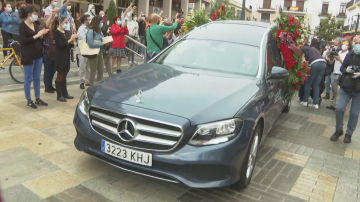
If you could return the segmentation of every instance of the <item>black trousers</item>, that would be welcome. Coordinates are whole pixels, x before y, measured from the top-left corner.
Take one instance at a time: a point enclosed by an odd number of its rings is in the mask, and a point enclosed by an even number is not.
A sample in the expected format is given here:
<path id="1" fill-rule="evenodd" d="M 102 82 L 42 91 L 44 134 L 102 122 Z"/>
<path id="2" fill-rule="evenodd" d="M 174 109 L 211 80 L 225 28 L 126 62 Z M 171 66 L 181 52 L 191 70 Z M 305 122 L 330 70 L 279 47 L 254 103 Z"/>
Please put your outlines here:
<path id="1" fill-rule="evenodd" d="M 9 42 L 12 38 L 13 40 L 13 36 L 12 34 L 7 32 L 3 30 L 1 30 L 1 32 L 3 40 L 3 48 L 9 48 L 9 43 L 11 42 Z M 8 51 L 3 51 L 4 57 L 8 55 Z"/>

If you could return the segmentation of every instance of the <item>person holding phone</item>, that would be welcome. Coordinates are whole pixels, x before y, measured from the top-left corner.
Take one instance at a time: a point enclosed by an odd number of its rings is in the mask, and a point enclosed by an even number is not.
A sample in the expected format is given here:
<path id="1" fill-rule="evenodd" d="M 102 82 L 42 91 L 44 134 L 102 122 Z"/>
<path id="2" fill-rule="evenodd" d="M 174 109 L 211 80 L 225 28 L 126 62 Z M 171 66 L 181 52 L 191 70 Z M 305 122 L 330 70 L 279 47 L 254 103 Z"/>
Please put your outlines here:
<path id="1" fill-rule="evenodd" d="M 23 21 L 20 25 L 19 31 L 20 33 L 19 40 L 22 46 L 21 51 L 21 60 L 24 67 L 24 85 L 25 97 L 27 101 L 27 106 L 35 109 L 39 106 L 48 106 L 47 103 L 40 99 L 40 78 L 42 69 L 43 61 L 42 59 L 43 55 L 43 49 L 42 42 L 41 38 L 49 32 L 49 29 L 42 29 L 40 30 L 39 26 L 35 23 L 38 19 L 37 10 L 31 5 L 25 6 L 27 7 L 22 7 L 19 12 L 19 15 Z M 35 97 L 36 99 L 34 104 L 31 98 L 31 94 L 30 90 L 31 86 L 32 81 L 34 85 Z"/>

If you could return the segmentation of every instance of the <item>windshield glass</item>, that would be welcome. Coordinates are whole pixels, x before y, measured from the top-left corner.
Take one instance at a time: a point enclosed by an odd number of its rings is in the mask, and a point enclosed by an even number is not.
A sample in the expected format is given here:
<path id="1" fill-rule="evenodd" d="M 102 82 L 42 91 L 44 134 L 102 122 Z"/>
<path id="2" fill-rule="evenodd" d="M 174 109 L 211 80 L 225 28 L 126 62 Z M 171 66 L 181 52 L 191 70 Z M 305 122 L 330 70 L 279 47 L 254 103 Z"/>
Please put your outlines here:
<path id="1" fill-rule="evenodd" d="M 246 75 L 251 76 L 256 76 L 258 69 L 259 48 L 253 46 L 222 41 L 190 39 L 192 40 L 183 40 L 178 42 L 162 54 L 155 62 L 159 64 L 170 65 L 174 65 L 188 68 L 199 69 L 231 73 Z"/>

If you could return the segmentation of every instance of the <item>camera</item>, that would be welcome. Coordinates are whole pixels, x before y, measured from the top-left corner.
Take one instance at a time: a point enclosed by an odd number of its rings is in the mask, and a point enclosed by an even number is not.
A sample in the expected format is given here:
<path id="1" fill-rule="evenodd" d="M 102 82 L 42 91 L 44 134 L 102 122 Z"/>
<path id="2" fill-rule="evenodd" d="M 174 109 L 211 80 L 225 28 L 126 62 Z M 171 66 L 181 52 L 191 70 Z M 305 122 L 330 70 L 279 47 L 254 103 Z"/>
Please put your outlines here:
<path id="1" fill-rule="evenodd" d="M 329 55 L 332 56 L 338 56 L 338 52 L 336 51 L 331 51 Z"/>

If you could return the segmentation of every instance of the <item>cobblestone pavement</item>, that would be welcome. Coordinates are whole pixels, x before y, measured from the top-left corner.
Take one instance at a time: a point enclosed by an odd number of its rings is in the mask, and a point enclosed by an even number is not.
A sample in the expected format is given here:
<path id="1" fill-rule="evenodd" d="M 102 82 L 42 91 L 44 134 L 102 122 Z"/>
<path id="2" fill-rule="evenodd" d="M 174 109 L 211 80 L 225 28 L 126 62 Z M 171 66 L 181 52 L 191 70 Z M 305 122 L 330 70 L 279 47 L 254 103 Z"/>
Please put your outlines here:
<path id="1" fill-rule="evenodd" d="M 72 122 L 74 110 L 81 92 L 77 85 L 73 85 L 68 89 L 76 98 L 66 103 L 57 103 L 53 94 L 43 94 L 43 99 L 49 102 L 49 107 L 33 110 L 24 107 L 23 91 L 0 93 L 0 179 L 3 196 L 7 202 L 24 201 L 24 202 L 39 201 L 148 201 L 158 202 L 163 201 L 207 201 L 264 201 L 268 202 L 293 201 L 323 201 L 349 202 L 360 201 L 360 134 L 359 129 L 355 132 L 352 143 L 347 146 L 340 141 L 336 143 L 329 142 L 329 136 L 334 132 L 334 112 L 323 108 L 317 111 L 300 107 L 298 103 L 293 102 L 290 113 L 282 115 L 261 149 L 252 183 L 247 189 L 239 191 L 232 188 L 210 189 L 192 189 L 180 184 L 173 184 L 133 174 L 119 170 L 75 149 L 73 143 L 75 132 Z"/>

